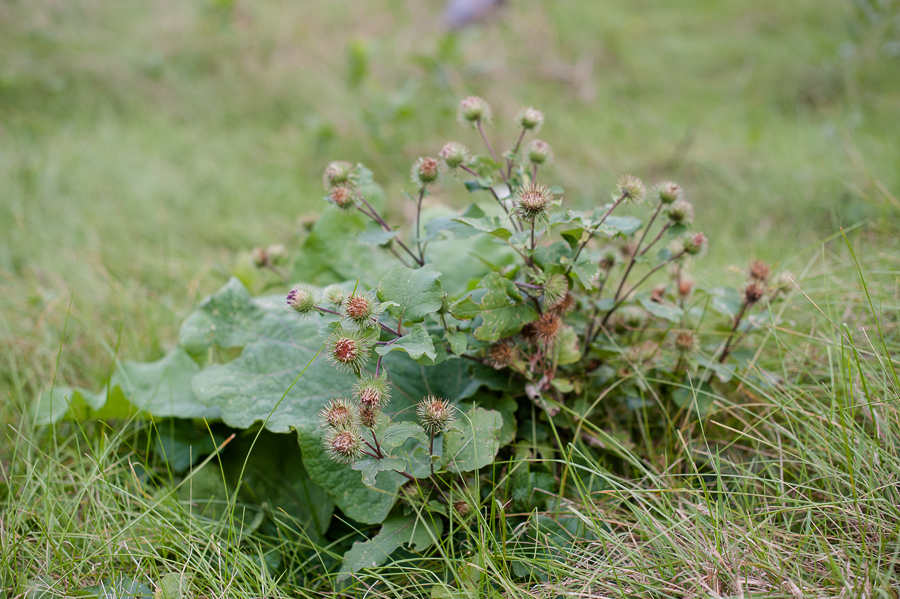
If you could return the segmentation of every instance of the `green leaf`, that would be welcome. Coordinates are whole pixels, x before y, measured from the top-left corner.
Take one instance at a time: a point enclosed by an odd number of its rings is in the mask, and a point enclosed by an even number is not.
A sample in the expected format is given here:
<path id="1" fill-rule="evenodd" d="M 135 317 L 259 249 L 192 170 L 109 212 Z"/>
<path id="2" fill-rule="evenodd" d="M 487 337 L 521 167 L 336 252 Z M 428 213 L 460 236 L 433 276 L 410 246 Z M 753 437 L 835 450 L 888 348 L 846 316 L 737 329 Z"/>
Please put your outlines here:
<path id="1" fill-rule="evenodd" d="M 442 305 L 444 293 L 439 280 L 441 273 L 435 270 L 432 265 L 428 264 L 415 270 L 404 267 L 399 267 L 391 271 L 384 276 L 378 286 L 378 296 L 381 301 L 385 302 L 392 301 L 398 305 L 388 307 L 388 312 L 395 318 L 402 318 L 404 322 L 421 322 L 427 314 L 436 312 Z"/>
<path id="2" fill-rule="evenodd" d="M 456 355 L 460 355 L 466 351 L 467 347 L 467 335 L 463 332 L 459 331 L 453 332 L 446 331 L 445 334 L 447 342 L 450 344 L 451 351 Z"/>
<path id="3" fill-rule="evenodd" d="M 159 589 L 154 599 L 182 599 L 186 596 L 188 588 L 188 582 L 185 576 L 179 573 L 168 573 L 161 578 L 159 585 Z"/>
<path id="4" fill-rule="evenodd" d="M 51 388 L 44 389 L 35 399 L 31 407 L 31 413 L 36 425 L 43 425 L 55 423 L 67 416 L 74 419 L 85 419 L 91 411 L 99 410 L 105 405 L 106 399 L 105 393 L 93 393 L 83 389 L 57 385 Z"/>
<path id="5" fill-rule="evenodd" d="M 639 230 L 643 224 L 641 220 L 632 216 L 609 216 L 603 223 L 603 227 L 610 227 L 619 233 L 627 237 Z"/>
<path id="6" fill-rule="evenodd" d="M 387 246 L 398 233 L 396 230 L 389 231 L 385 231 L 383 227 L 372 221 L 370 221 L 367 225 L 365 230 L 357 236 L 357 240 L 361 243 L 372 246 Z"/>
<path id="7" fill-rule="evenodd" d="M 576 264 L 567 256 L 563 256 L 560 261 L 562 265 L 571 267 L 572 272 L 587 292 L 592 290 L 595 281 L 600 271 L 599 265 L 595 262 L 587 261 L 584 260 Z"/>
<path id="8" fill-rule="evenodd" d="M 110 382 L 110 387 L 118 386 L 128 401 L 140 411 L 147 412 L 156 417 L 196 418 L 219 419 L 220 411 L 217 406 L 207 406 L 196 397 L 191 386 L 192 379 L 201 369 L 183 348 L 178 347 L 159 360 L 148 363 L 140 363 L 127 361 L 120 363 Z"/>
<path id="9" fill-rule="evenodd" d="M 339 583 L 354 574 L 358 574 L 364 569 L 376 567 L 385 563 L 393 551 L 405 544 L 413 551 L 421 552 L 429 548 L 435 540 L 439 539 L 443 531 L 443 522 L 439 517 L 427 522 L 424 518 L 420 519 L 413 515 L 408 516 L 393 516 L 385 520 L 378 534 L 365 542 L 355 542 L 351 548 L 344 556 L 342 567 L 337 577 Z"/>
<path id="10" fill-rule="evenodd" d="M 387 271 L 392 262 L 378 252 L 372 252 L 371 247 L 347 241 L 365 231 L 369 220 L 358 213 L 341 211 L 334 207 L 327 207 L 321 214 L 310 234 L 304 241 L 296 260 L 291 279 L 321 285 L 325 285 L 354 279 L 362 274 L 364 283 L 371 286 Z"/>
<path id="11" fill-rule="evenodd" d="M 458 358 L 451 358 L 434 366 L 425 367 L 395 354 L 390 354 L 384 358 L 383 366 L 388 370 L 390 380 L 394 390 L 392 402 L 385 409 L 399 411 L 410 408 L 427 395 L 434 395 L 457 403 L 475 394 L 482 386 L 497 387 L 491 377 L 497 376 L 497 370 Z"/>
<path id="12" fill-rule="evenodd" d="M 560 327 L 557 339 L 553 346 L 553 356 L 554 362 L 558 365 L 572 364 L 578 362 L 581 358 L 581 352 L 579 346 L 579 340 L 577 335 L 572 327 L 568 325 L 564 325 Z"/>
<path id="13" fill-rule="evenodd" d="M 478 315 L 482 317 L 483 323 L 475 332 L 475 336 L 478 340 L 493 342 L 519 332 L 524 325 L 537 319 L 539 315 L 529 306 L 524 303 L 524 298 L 520 295 L 513 282 L 500 276 L 498 272 L 492 272 L 482 279 L 480 286 L 488 290 L 479 304 L 468 299 L 454 305 L 453 316 L 462 320 L 471 319 Z"/>
<path id="14" fill-rule="evenodd" d="M 379 433 L 380 444 L 389 451 L 403 445 L 408 439 L 413 438 L 423 443 L 428 444 L 428 438 L 426 432 L 419 424 L 408 421 L 390 424 L 384 431 Z"/>
<path id="15" fill-rule="evenodd" d="M 173 472 L 178 473 L 184 472 L 205 455 L 211 454 L 224 439 L 218 435 L 212 436 L 208 430 L 196 427 L 188 420 L 175 418 L 171 420 L 156 422 L 153 436 L 155 451 L 166 463 Z"/>
<path id="16" fill-rule="evenodd" d="M 683 408 L 687 408 L 700 417 L 705 417 L 713 405 L 715 400 L 714 394 L 711 388 L 707 383 L 703 383 L 699 389 L 683 388 L 675 389 L 672 394 L 672 398 L 675 404 Z"/>
<path id="17" fill-rule="evenodd" d="M 384 471 L 390 471 L 394 470 L 400 472 L 405 471 L 406 467 L 406 461 L 402 458 L 388 457 L 382 459 L 368 458 L 354 462 L 350 467 L 355 471 L 361 472 L 363 484 L 370 487 L 375 487 L 378 473 Z"/>
<path id="18" fill-rule="evenodd" d="M 476 218 L 460 217 L 453 220 L 469 226 L 479 231 L 484 232 L 501 239 L 506 240 L 513 236 L 513 232 L 502 225 L 500 219 L 496 217 L 491 216 L 489 217 Z"/>
<path id="19" fill-rule="evenodd" d="M 472 218 L 478 219 L 485 216 L 485 212 L 476 204 L 472 204 L 460 215 L 455 215 L 435 218 L 429 221 L 425 224 L 426 236 L 422 238 L 422 241 L 431 241 L 439 238 L 441 233 L 445 237 L 456 239 L 463 239 L 475 235 L 479 232 L 470 226 L 456 220 L 461 217 Z"/>
<path id="20" fill-rule="evenodd" d="M 461 415 L 455 426 L 456 430 L 452 430 L 444 434 L 443 445 L 443 458 L 445 466 L 450 472 L 459 473 L 475 470 L 491 463 L 499 450 L 500 445 L 499 440 L 503 422 L 500 413 L 493 410 L 489 411 L 479 407 L 475 407 L 468 412 Z"/>
<path id="21" fill-rule="evenodd" d="M 393 505 L 396 491 L 406 479 L 395 473 L 388 473 L 379 477 L 374 488 L 364 485 L 359 472 L 352 470 L 350 466 L 337 464 L 326 453 L 323 447 L 323 432 L 319 430 L 298 435 L 302 451 L 303 463 L 313 481 L 328 493 L 333 502 L 349 517 L 359 522 L 370 524 L 382 522 L 388 515 Z"/>
<path id="22" fill-rule="evenodd" d="M 719 287 L 708 290 L 706 293 L 712 297 L 711 306 L 713 310 L 727 317 L 734 318 L 740 310 L 743 299 L 740 293 L 735 289 Z"/>
<path id="23" fill-rule="evenodd" d="M 413 360 L 426 356 L 432 360 L 436 358 L 435 348 L 431 337 L 421 324 L 416 324 L 412 329 L 407 332 L 401 337 L 389 345 L 383 346 L 378 346 L 374 349 L 379 355 L 384 356 L 393 351 L 402 351 L 407 353 Z"/>
<path id="24" fill-rule="evenodd" d="M 652 301 L 649 297 L 642 297 L 638 300 L 644 308 L 654 316 L 676 323 L 681 322 L 684 316 L 684 312 L 680 307 L 673 305 L 668 305 Z"/>

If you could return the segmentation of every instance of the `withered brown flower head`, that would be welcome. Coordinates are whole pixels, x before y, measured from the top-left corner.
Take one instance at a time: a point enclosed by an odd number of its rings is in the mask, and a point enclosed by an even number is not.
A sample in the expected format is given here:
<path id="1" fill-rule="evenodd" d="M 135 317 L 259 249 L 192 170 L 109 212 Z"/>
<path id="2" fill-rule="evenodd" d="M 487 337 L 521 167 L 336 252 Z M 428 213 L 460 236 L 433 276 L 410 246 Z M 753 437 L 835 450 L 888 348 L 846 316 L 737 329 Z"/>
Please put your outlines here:
<path id="1" fill-rule="evenodd" d="M 749 267 L 749 274 L 750 278 L 757 282 L 764 283 L 767 281 L 770 275 L 770 266 L 765 262 L 760 260 L 752 261 Z"/>
<path id="2" fill-rule="evenodd" d="M 515 347 L 505 341 L 501 341 L 492 346 L 490 352 L 490 363 L 495 369 L 500 370 L 508 366 L 513 361 L 515 353 Z"/>
<path id="3" fill-rule="evenodd" d="M 551 312 L 547 312 L 541 316 L 539 320 L 534 323 L 535 334 L 534 335 L 537 342 L 544 345 L 549 345 L 556 341 L 562 322 L 558 314 Z"/>
<path id="4" fill-rule="evenodd" d="M 766 288 L 760 283 L 753 282 L 746 286 L 744 293 L 745 299 L 748 304 L 752 305 L 758 302 L 763 296 Z"/>

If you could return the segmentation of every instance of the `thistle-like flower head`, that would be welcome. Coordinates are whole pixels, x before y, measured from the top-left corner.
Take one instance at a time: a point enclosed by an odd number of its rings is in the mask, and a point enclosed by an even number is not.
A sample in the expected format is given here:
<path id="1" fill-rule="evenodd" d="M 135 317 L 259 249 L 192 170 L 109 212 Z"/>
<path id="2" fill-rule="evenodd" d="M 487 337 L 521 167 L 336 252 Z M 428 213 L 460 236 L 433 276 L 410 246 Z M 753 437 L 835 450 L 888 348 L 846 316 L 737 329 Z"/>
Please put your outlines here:
<path id="1" fill-rule="evenodd" d="M 333 284 L 326 287 L 323 292 L 324 299 L 333 309 L 339 309 L 343 307 L 347 297 L 343 289 L 338 284 Z"/>
<path id="2" fill-rule="evenodd" d="M 669 205 L 683 198 L 683 190 L 678 184 L 670 181 L 665 181 L 655 186 L 654 191 L 659 200 L 664 204 Z"/>
<path id="3" fill-rule="evenodd" d="M 293 287 L 287 295 L 286 300 L 287 306 L 296 313 L 301 316 L 307 316 L 315 312 L 316 302 L 315 290 L 311 286 L 304 284 L 298 284 Z"/>
<path id="4" fill-rule="evenodd" d="M 568 281 L 565 275 L 557 273 L 549 276 L 543 286 L 543 293 L 545 306 L 549 309 L 553 309 L 557 306 L 567 297 L 569 289 Z"/>
<path id="5" fill-rule="evenodd" d="M 356 330 L 350 330 L 340 327 L 333 332 L 328 339 L 326 348 L 328 353 L 328 358 L 340 371 L 345 372 L 351 371 L 358 374 L 368 361 L 373 342 L 372 338 L 367 336 Z"/>
<path id="6" fill-rule="evenodd" d="M 694 282 L 691 278 L 683 277 L 678 284 L 678 290 L 679 294 L 682 299 L 687 298 L 690 294 L 692 290 Z"/>
<path id="7" fill-rule="evenodd" d="M 619 180 L 616 188 L 616 192 L 613 197 L 617 199 L 621 197 L 628 201 L 631 201 L 636 203 L 642 201 L 646 193 L 646 189 L 641 179 L 631 175 L 624 175 Z"/>
<path id="8" fill-rule="evenodd" d="M 433 157 L 420 157 L 413 165 L 410 172 L 410 180 L 419 188 L 438 182 L 442 178 L 447 167 L 444 162 Z"/>
<path id="9" fill-rule="evenodd" d="M 363 407 L 359 411 L 359 419 L 362 426 L 369 429 L 376 428 L 378 417 L 379 412 L 376 410 Z"/>
<path id="10" fill-rule="evenodd" d="M 454 169 L 469 162 L 472 157 L 470 150 L 464 144 L 457 142 L 447 142 L 440 152 L 439 156 L 449 168 Z"/>
<path id="11" fill-rule="evenodd" d="M 540 130 L 544 122 L 544 116 L 542 112 L 531 107 L 529 107 L 522 110 L 517 117 L 517 122 L 523 129 L 532 131 L 536 133 Z"/>
<path id="12" fill-rule="evenodd" d="M 491 346 L 489 361 L 491 366 L 498 370 L 505 368 L 515 359 L 515 346 L 505 341 L 501 341 Z"/>
<path id="13" fill-rule="evenodd" d="M 514 198 L 516 213 L 524 220 L 530 221 L 546 218 L 547 211 L 553 203 L 554 199 L 553 194 L 546 185 L 533 183 L 528 183 L 516 190 Z"/>
<path id="14" fill-rule="evenodd" d="M 553 151 L 549 144 L 539 139 L 535 139 L 530 142 L 526 149 L 525 155 L 532 164 L 539 165 L 552 163 L 553 157 Z"/>
<path id="15" fill-rule="evenodd" d="M 675 224 L 688 224 L 693 222 L 694 216 L 694 212 L 691 203 L 683 199 L 679 199 L 669 205 L 666 212 L 670 221 Z"/>
<path id="16" fill-rule="evenodd" d="M 426 431 L 430 434 L 437 434 L 446 431 L 454 420 L 456 412 L 455 407 L 446 400 L 432 396 L 427 396 L 417 405 L 417 414 L 421 424 Z"/>
<path id="17" fill-rule="evenodd" d="M 338 398 L 331 401 L 319 412 L 320 420 L 323 426 L 339 429 L 350 429 L 353 427 L 357 417 L 357 411 L 356 406 L 346 399 L 342 398 Z"/>
<path id="18" fill-rule="evenodd" d="M 489 123 L 492 117 L 492 112 L 490 107 L 484 99 L 476 96 L 471 96 L 464 99 L 460 102 L 457 114 L 457 119 L 460 124 L 465 127 L 476 127 L 478 123 L 482 122 Z"/>
<path id="19" fill-rule="evenodd" d="M 358 191 L 352 186 L 344 184 L 333 186 L 326 199 L 341 210 L 350 210 L 355 207 L 358 196 Z"/>
<path id="20" fill-rule="evenodd" d="M 675 347 L 677 352 L 682 355 L 686 355 L 691 353 L 694 351 L 696 343 L 693 333 L 689 331 L 682 331 L 677 334 L 675 338 Z"/>
<path id="21" fill-rule="evenodd" d="M 765 288 L 764 284 L 757 282 L 750 282 L 744 289 L 744 298 L 748 305 L 752 305 L 758 302 L 763 296 L 765 292 Z"/>
<path id="22" fill-rule="evenodd" d="M 697 232 L 684 237 L 682 241 L 682 248 L 687 255 L 696 256 L 702 253 L 706 249 L 708 241 L 704 234 L 700 232 Z"/>
<path id="23" fill-rule="evenodd" d="M 375 297 L 374 293 L 370 291 L 362 292 L 357 291 L 349 296 L 343 303 L 344 312 L 347 318 L 358 327 L 364 329 L 377 326 L 378 318 L 383 311 L 382 305 Z"/>
<path id="24" fill-rule="evenodd" d="M 353 174 L 354 166 L 352 163 L 344 161 L 332 161 L 325 169 L 323 173 L 323 183 L 325 190 L 330 191 L 334 186 L 350 183 Z"/>
<path id="25" fill-rule="evenodd" d="M 547 346 L 551 345 L 557 340 L 562 323 L 562 320 L 557 313 L 551 311 L 543 314 L 534 324 L 534 336 L 536 341 L 543 346 Z"/>
<path id="26" fill-rule="evenodd" d="M 360 378 L 354 387 L 354 397 L 364 409 L 375 410 L 380 410 L 391 400 L 391 391 L 386 372 L 381 372 L 378 376 L 367 376 Z"/>
<path id="27" fill-rule="evenodd" d="M 619 260 L 619 254 L 615 247 L 609 246 L 604 249 L 599 262 L 600 269 L 607 271 L 613 268 Z"/>
<path id="28" fill-rule="evenodd" d="M 769 278 L 771 270 L 769 265 L 765 262 L 760 260 L 755 260 L 750 264 L 748 273 L 751 279 L 758 282 L 763 283 L 767 282 Z"/>
<path id="29" fill-rule="evenodd" d="M 250 260 L 254 267 L 259 268 L 263 268 L 269 265 L 270 262 L 267 250 L 263 247 L 257 247 L 250 251 Z"/>
<path id="30" fill-rule="evenodd" d="M 326 431 L 324 445 L 325 449 L 330 458 L 339 463 L 344 464 L 350 464 L 362 456 L 362 440 L 358 431 L 353 428 L 340 429 L 332 428 Z"/>

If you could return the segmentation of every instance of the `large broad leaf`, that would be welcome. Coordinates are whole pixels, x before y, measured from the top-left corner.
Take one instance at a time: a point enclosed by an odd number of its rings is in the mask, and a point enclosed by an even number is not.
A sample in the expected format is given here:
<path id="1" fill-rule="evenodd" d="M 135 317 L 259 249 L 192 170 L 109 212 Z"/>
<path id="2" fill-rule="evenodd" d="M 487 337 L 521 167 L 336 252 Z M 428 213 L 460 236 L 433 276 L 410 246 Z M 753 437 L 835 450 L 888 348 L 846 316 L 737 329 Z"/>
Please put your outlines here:
<path id="1" fill-rule="evenodd" d="M 334 503 L 349 517 L 357 521 L 368 524 L 375 524 L 385 519 L 394 503 L 396 491 L 406 479 L 399 474 L 388 472 L 379 477 L 374 488 L 364 485 L 360 472 L 352 470 L 350 465 L 340 465 L 333 461 L 326 453 L 323 446 L 323 430 L 300 432 L 299 441 L 302 451 L 303 463 L 314 482 L 326 491 Z"/>
<path id="2" fill-rule="evenodd" d="M 446 467 L 449 471 L 457 473 L 475 470 L 491 463 L 499 450 L 500 444 L 499 440 L 503 423 L 501 414 L 493 410 L 489 411 L 479 407 L 475 407 L 467 413 L 462 414 L 455 425 L 456 430 L 445 433 L 443 443 L 443 459 Z"/>
<path id="3" fill-rule="evenodd" d="M 682 321 L 684 317 L 684 312 L 679 306 L 664 304 L 652 301 L 649 297 L 644 296 L 638 300 L 644 308 L 653 315 L 657 317 L 662 318 L 671 322 L 678 323 Z"/>
<path id="4" fill-rule="evenodd" d="M 473 395 L 484 385 L 492 389 L 504 389 L 503 382 L 498 379 L 503 375 L 491 368 L 459 358 L 450 358 L 434 366 L 423 366 L 397 354 L 392 354 L 384 358 L 383 366 L 387 369 L 393 389 L 393 399 L 385 410 L 390 413 L 396 413 L 402 410 L 407 414 L 410 407 L 430 394 L 457 403 Z"/>
<path id="5" fill-rule="evenodd" d="M 30 410 L 36 425 L 44 425 L 54 423 L 67 416 L 77 419 L 84 419 L 92 410 L 96 411 L 103 407 L 106 401 L 105 392 L 95 393 L 82 389 L 59 385 L 43 390 L 35 399 Z"/>
<path id="6" fill-rule="evenodd" d="M 392 255 L 373 252 L 371 248 L 361 243 L 348 242 L 348 240 L 364 232 L 369 221 L 360 214 L 343 212 L 331 206 L 322 212 L 311 233 L 305 240 L 295 263 L 292 279 L 320 285 L 336 283 L 361 277 L 366 284 L 373 285 L 387 269 L 396 264 L 396 260 Z"/>
<path id="7" fill-rule="evenodd" d="M 376 347 L 376 352 L 382 356 L 386 355 L 392 351 L 402 351 L 408 354 L 412 359 L 416 360 L 426 355 L 431 361 L 435 360 L 436 356 L 435 348 L 431 337 L 425 329 L 419 323 L 409 331 L 389 345 L 385 345 Z"/>
<path id="8" fill-rule="evenodd" d="M 139 410 L 157 417 L 198 418 L 217 419 L 220 415 L 219 406 L 207 406 L 196 397 L 191 386 L 192 379 L 201 369 L 183 348 L 178 347 L 159 360 L 148 363 L 140 363 L 127 361 L 120 363 L 110 382 L 111 387 L 118 386 L 127 400 Z"/>
<path id="9" fill-rule="evenodd" d="M 379 283 L 378 294 L 379 299 L 384 302 L 394 302 L 398 305 L 389 305 L 388 312 L 395 318 L 402 318 L 403 322 L 420 323 L 428 314 L 433 313 L 440 309 L 443 301 L 444 292 L 438 279 L 442 273 L 435 270 L 429 263 L 417 270 L 401 267 L 395 269 L 386 274 Z"/>
<path id="10" fill-rule="evenodd" d="M 479 304 L 467 298 L 454 306 L 453 314 L 456 318 L 467 320 L 480 315 L 484 323 L 476 329 L 475 336 L 478 340 L 493 342 L 519 332 L 526 324 L 539 318 L 537 312 L 530 306 L 524 303 L 524 299 L 518 291 L 514 283 L 493 271 L 481 281 L 480 286 L 488 290 Z"/>
<path id="11" fill-rule="evenodd" d="M 385 520 L 378 534 L 364 542 L 356 542 L 345 555 L 341 570 L 337 578 L 338 583 L 368 568 L 373 568 L 385 563 L 393 551 L 405 544 L 413 551 L 421 552 L 429 548 L 443 533 L 443 522 L 438 516 L 433 519 L 419 518 L 415 515 L 395 516 Z"/>
<path id="12" fill-rule="evenodd" d="M 436 240 L 442 237 L 446 238 L 463 239 L 478 234 L 478 230 L 463 223 L 456 220 L 461 217 L 472 218 L 481 218 L 485 216 L 485 212 L 476 204 L 472 204 L 460 215 L 454 215 L 434 218 L 427 222 L 425 226 L 427 235 L 421 239 L 423 242 Z"/>
<path id="13" fill-rule="evenodd" d="M 487 233 L 495 237 L 506 240 L 512 237 L 514 233 L 504 226 L 498 217 L 489 216 L 489 217 L 474 218 L 470 217 L 460 217 L 454 220 L 458 222 L 473 228 L 478 231 Z"/>

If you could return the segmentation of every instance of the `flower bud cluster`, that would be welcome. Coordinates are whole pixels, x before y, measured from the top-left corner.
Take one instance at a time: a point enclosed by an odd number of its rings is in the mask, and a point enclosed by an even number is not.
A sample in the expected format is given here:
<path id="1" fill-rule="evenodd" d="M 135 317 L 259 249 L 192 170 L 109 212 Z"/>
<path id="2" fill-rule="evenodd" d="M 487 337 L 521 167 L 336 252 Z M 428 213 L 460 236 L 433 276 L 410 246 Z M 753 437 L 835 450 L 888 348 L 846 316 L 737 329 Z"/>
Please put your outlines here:
<path id="1" fill-rule="evenodd" d="M 455 419 L 456 413 L 456 409 L 449 401 L 433 396 L 427 396 L 417 405 L 417 413 L 420 423 L 428 434 L 433 435 L 447 431 Z"/>
<path id="2" fill-rule="evenodd" d="M 323 173 L 323 186 L 328 193 L 324 199 L 342 210 L 350 210 L 355 208 L 361 196 L 356 167 L 351 163 L 344 161 L 333 161 L 327 165 Z"/>

